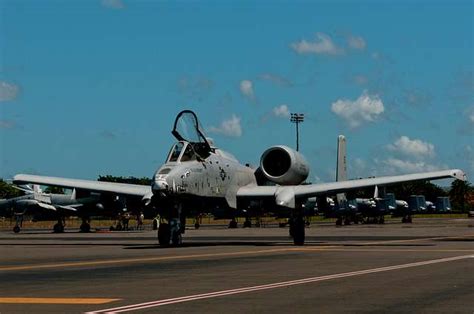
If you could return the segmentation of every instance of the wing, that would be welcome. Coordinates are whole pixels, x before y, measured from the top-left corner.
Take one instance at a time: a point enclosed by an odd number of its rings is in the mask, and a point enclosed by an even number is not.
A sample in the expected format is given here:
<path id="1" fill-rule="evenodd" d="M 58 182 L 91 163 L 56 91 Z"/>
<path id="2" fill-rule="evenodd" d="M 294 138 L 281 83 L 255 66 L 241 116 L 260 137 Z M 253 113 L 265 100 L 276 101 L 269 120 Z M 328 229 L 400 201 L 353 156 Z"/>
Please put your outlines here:
<path id="1" fill-rule="evenodd" d="M 16 184 L 22 184 L 29 183 L 62 187 L 67 188 L 74 188 L 93 192 L 106 193 L 112 193 L 121 195 L 136 196 L 144 197 L 152 194 L 151 186 L 120 183 L 107 182 L 87 180 L 53 177 L 32 175 L 22 174 L 14 175 L 13 182 Z"/>
<path id="2" fill-rule="evenodd" d="M 295 208 L 295 199 L 299 198 L 341 193 L 370 186 L 384 186 L 399 183 L 422 180 L 432 180 L 450 178 L 455 178 L 461 180 L 466 180 L 466 174 L 461 170 L 455 168 L 450 170 L 402 175 L 363 179 L 328 183 L 291 186 L 248 186 L 240 188 L 237 193 L 237 197 L 275 197 L 275 201 L 277 205 Z"/>

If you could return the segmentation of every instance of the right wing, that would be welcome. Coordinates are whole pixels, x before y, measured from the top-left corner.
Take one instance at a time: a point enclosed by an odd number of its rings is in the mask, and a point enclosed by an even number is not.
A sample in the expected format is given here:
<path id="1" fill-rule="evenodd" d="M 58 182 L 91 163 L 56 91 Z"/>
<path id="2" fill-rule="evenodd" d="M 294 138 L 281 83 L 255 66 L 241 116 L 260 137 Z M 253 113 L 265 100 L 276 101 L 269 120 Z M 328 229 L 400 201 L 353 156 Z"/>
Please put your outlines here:
<path id="1" fill-rule="evenodd" d="M 22 174 L 14 175 L 13 182 L 15 184 L 23 184 L 30 183 L 35 184 L 56 186 L 66 188 L 74 188 L 93 192 L 104 193 L 111 193 L 120 195 L 144 197 L 149 196 L 151 197 L 152 193 L 151 186 L 147 185 L 140 185 L 121 183 L 108 182 L 87 180 L 64 178 L 43 176 Z"/>
<path id="2" fill-rule="evenodd" d="M 311 197 L 321 195 L 328 195 L 347 192 L 352 190 L 356 190 L 361 188 L 375 186 L 384 186 L 399 183 L 422 180 L 432 180 L 450 178 L 455 178 L 461 180 L 466 180 L 466 176 L 462 170 L 456 169 L 449 170 L 421 173 L 362 179 L 327 183 L 303 185 L 281 186 L 248 186 L 240 188 L 237 193 L 237 197 L 248 197 L 252 198 L 265 197 L 274 197 L 277 205 L 295 208 L 295 198 Z"/>

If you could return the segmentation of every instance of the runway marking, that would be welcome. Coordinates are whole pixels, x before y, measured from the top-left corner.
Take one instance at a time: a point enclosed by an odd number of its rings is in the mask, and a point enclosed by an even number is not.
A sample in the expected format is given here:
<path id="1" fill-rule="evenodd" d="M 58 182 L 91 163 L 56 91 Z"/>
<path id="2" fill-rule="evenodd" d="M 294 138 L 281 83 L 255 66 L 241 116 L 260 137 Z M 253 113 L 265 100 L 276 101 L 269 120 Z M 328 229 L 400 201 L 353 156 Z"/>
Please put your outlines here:
<path id="1" fill-rule="evenodd" d="M 28 265 L 18 266 L 8 266 L 0 267 L 0 272 L 3 271 L 31 270 L 38 269 L 63 268 L 71 267 L 92 266 L 105 265 L 129 263 L 162 261 L 187 259 L 213 257 L 221 257 L 245 255 L 266 254 L 270 253 L 291 252 L 295 250 L 292 246 L 291 248 L 270 249 L 266 250 L 246 251 L 235 252 L 217 253 L 198 254 L 190 255 L 165 256 L 157 257 L 139 258 L 117 259 L 91 261 L 75 262 L 70 262 L 51 264 Z M 321 249 L 331 246 L 322 246 Z"/>
<path id="2" fill-rule="evenodd" d="M 94 311 L 88 312 L 85 314 L 110 313 L 117 313 L 133 311 L 173 304 L 193 301 L 197 300 L 213 298 L 231 295 L 246 293 L 255 291 L 266 290 L 311 283 L 342 278 L 369 274 L 397 270 L 407 268 L 429 265 L 433 264 L 449 262 L 471 258 L 474 258 L 474 255 L 465 255 L 463 256 L 459 256 L 411 263 L 384 267 L 336 274 L 323 276 L 313 277 L 296 280 L 287 281 L 255 286 L 213 292 L 193 295 L 166 299 L 130 305 Z"/>
<path id="3" fill-rule="evenodd" d="M 435 237 L 423 238 L 404 240 L 396 240 L 376 241 L 361 243 L 357 245 L 365 246 L 381 244 L 388 243 L 401 243 L 427 241 L 434 240 L 455 239 L 460 239 L 468 237 L 474 237 L 474 234 L 471 234 L 467 235 L 456 236 L 442 237 Z"/>
<path id="4" fill-rule="evenodd" d="M 121 299 L 96 298 L 54 298 L 22 297 L 0 297 L 0 304 L 10 303 L 17 304 L 77 304 L 89 304 L 87 305 L 96 304 L 103 304 L 121 300 Z"/>
<path id="5" fill-rule="evenodd" d="M 359 249 L 355 248 L 324 248 L 319 250 L 311 248 L 300 248 L 299 251 L 326 251 L 330 252 L 332 251 L 339 252 L 343 251 L 354 252 L 460 252 L 458 253 L 467 252 L 474 252 L 474 249 L 395 249 L 367 249 L 363 248 Z"/>

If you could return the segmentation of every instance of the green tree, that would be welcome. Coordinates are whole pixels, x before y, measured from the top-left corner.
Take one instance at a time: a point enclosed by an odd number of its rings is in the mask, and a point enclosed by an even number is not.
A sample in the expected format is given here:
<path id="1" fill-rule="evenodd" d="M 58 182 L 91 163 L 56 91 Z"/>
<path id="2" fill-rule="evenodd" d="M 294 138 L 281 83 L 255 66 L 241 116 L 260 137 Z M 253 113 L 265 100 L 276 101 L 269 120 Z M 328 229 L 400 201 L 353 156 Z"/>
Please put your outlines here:
<path id="1" fill-rule="evenodd" d="M 0 179 L 0 198 L 3 199 L 7 199 L 12 198 L 23 195 L 24 193 L 18 189 L 14 188 L 13 185 L 9 184 L 8 183 L 3 181 L 3 179 Z"/>
<path id="2" fill-rule="evenodd" d="M 453 209 L 457 211 L 465 212 L 469 210 L 469 206 L 467 202 L 467 198 L 468 194 L 472 189 L 469 182 L 467 181 L 456 180 L 452 182 L 451 189 L 449 193 L 450 198 Z"/>
<path id="3" fill-rule="evenodd" d="M 99 176 L 98 181 L 112 182 L 121 183 L 135 184 L 142 185 L 150 185 L 151 183 L 151 179 L 146 177 L 138 178 L 130 176 L 131 177 L 124 177 L 118 176 L 106 175 L 102 176 L 103 175 Z"/>

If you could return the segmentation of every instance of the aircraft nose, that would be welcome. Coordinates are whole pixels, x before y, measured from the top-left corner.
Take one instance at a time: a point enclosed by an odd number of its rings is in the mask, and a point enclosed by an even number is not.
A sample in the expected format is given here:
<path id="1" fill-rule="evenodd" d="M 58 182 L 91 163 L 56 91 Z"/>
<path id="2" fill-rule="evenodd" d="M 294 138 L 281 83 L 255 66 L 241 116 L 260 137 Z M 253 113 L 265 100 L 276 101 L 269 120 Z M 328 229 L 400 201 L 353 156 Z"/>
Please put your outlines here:
<path id="1" fill-rule="evenodd" d="M 166 180 L 160 179 L 159 180 L 155 180 L 152 185 L 152 189 L 154 194 L 156 194 L 160 192 L 166 192 L 169 190 L 169 186 Z"/>

